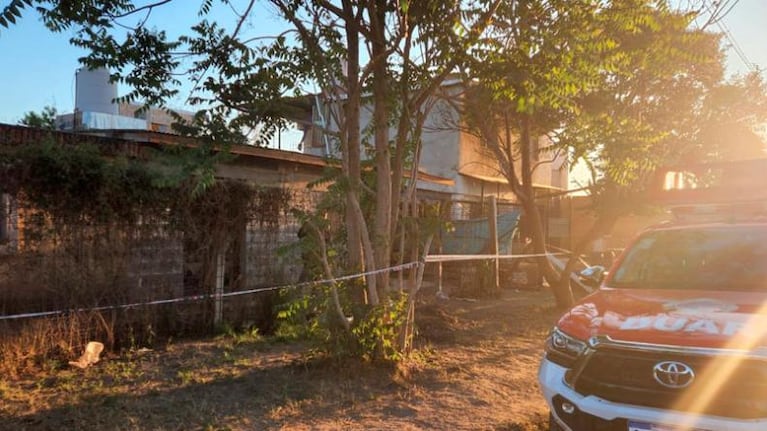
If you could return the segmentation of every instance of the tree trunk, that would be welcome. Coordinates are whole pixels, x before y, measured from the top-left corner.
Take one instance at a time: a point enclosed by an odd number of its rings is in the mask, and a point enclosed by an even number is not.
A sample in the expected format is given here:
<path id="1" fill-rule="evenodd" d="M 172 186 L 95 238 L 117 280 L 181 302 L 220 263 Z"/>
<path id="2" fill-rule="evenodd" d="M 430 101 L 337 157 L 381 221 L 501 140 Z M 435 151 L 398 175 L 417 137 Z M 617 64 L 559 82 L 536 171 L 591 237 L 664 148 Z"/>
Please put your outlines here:
<path id="1" fill-rule="evenodd" d="M 388 116 L 388 52 L 386 46 L 386 0 L 374 0 L 369 10 L 372 36 L 373 90 L 373 119 L 376 173 L 376 204 L 373 240 L 375 253 L 375 260 L 377 268 L 389 267 L 392 249 L 391 242 L 392 222 L 391 218 L 392 196 L 392 179 Z M 378 276 L 379 291 L 388 289 L 389 274 L 385 272 Z"/>
<path id="2" fill-rule="evenodd" d="M 355 222 L 359 224 L 362 242 L 364 263 L 369 270 L 376 267 L 374 259 L 374 254 L 373 245 L 369 235 L 369 230 L 359 203 L 359 201 L 351 201 L 352 209 Z M 366 278 L 368 300 L 368 304 L 374 306 L 379 305 L 379 297 L 376 283 L 378 277 L 372 276 Z"/>
<path id="3" fill-rule="evenodd" d="M 417 295 L 422 285 L 424 271 L 426 265 L 421 265 L 416 268 L 414 279 L 411 282 L 408 292 L 407 309 L 403 326 L 400 333 L 400 351 L 407 355 L 412 351 L 412 342 L 414 337 L 415 327 L 415 311 Z M 425 258 L 429 253 L 434 236 L 433 234 L 428 236 L 425 242 L 422 253 Z M 416 244 L 414 248 L 419 248 Z"/>
<path id="4" fill-rule="evenodd" d="M 360 73 L 359 38 L 359 24 L 354 17 L 354 11 L 350 2 L 344 2 L 347 48 L 346 98 L 344 106 L 344 128 L 341 132 L 343 149 L 343 167 L 348 180 L 348 189 L 346 195 L 346 224 L 348 255 L 348 269 L 355 274 L 361 272 L 364 268 L 363 262 L 362 227 L 354 207 L 359 205 L 361 176 L 361 135 L 360 116 L 361 92 L 359 78 Z M 353 297 L 360 303 L 368 303 L 370 299 L 363 288 L 354 292 Z"/>
<path id="5" fill-rule="evenodd" d="M 311 229 L 313 229 L 315 234 L 318 239 L 318 244 L 320 247 L 320 257 L 324 273 L 326 278 L 331 279 L 335 278 L 329 263 L 328 258 L 326 241 L 322 231 L 314 224 L 310 223 L 309 225 Z M 331 297 L 333 302 L 333 306 L 339 321 L 346 331 L 350 331 L 350 324 L 348 320 L 341 304 L 336 283 L 334 282 L 330 284 L 331 292 Z"/>
<path id="6" fill-rule="evenodd" d="M 518 196 L 522 204 L 531 234 L 534 253 L 541 255 L 537 259 L 538 266 L 547 282 L 551 287 L 558 308 L 569 308 L 574 302 L 573 294 L 568 283 L 562 285 L 558 282 L 559 278 L 555 270 L 552 266 L 547 256 L 543 256 L 546 252 L 545 234 L 541 215 L 535 201 L 535 194 L 532 177 L 532 156 L 530 146 L 533 138 L 530 116 L 524 116 L 522 121 L 520 150 L 521 158 L 521 179 L 522 193 Z"/>
<path id="7" fill-rule="evenodd" d="M 563 289 L 562 285 L 567 285 L 569 290 L 573 290 L 569 288 L 570 284 L 570 278 L 578 261 L 578 258 L 598 236 L 609 233 L 612 230 L 620 215 L 614 212 L 609 212 L 596 219 L 594 223 L 571 251 L 571 254 L 564 269 L 563 269 L 557 282 L 558 288 Z"/>

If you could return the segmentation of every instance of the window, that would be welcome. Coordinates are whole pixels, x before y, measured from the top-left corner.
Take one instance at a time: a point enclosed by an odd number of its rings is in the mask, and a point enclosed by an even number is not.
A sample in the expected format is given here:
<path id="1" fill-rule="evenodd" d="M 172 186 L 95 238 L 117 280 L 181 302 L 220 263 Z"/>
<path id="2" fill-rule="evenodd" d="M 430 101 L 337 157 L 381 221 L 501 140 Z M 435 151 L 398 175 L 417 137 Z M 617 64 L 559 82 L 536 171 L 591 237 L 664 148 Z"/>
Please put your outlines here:
<path id="1" fill-rule="evenodd" d="M 617 269 L 610 285 L 614 287 L 661 289 L 681 289 L 748 290 L 767 289 L 767 267 L 762 264 L 767 258 L 767 227 L 759 224 L 727 227 L 698 227 L 694 228 L 662 230 L 649 233 L 640 238 Z"/>

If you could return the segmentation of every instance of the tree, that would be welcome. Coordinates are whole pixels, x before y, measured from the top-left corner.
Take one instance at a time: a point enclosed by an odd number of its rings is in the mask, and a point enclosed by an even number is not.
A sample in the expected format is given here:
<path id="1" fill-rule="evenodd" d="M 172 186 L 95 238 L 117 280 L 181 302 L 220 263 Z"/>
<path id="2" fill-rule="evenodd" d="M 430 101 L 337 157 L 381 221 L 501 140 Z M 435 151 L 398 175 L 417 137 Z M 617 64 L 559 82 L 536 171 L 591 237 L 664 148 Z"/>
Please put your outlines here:
<path id="1" fill-rule="evenodd" d="M 649 175 L 658 166 L 693 154 L 699 136 L 692 136 L 691 126 L 711 118 L 700 111 L 707 91 L 722 79 L 722 63 L 717 36 L 689 27 L 695 15 L 674 12 L 663 3 L 635 0 L 617 0 L 597 5 L 592 2 L 537 2 L 513 3 L 502 15 L 483 49 L 479 51 L 467 74 L 471 90 L 466 100 L 471 125 L 497 157 L 499 166 L 524 209 L 530 225 L 535 252 L 543 254 L 546 249 L 542 222 L 532 184 L 533 171 L 554 154 L 569 154 L 572 160 L 590 160 L 597 179 L 592 188 L 597 221 L 587 236 L 571 253 L 576 257 L 596 236 L 609 230 L 617 218 L 637 208 Z M 574 301 L 568 280 L 576 259 L 570 259 L 565 270 L 558 275 L 542 256 L 538 263 L 552 287 L 559 307 L 566 307 Z M 539 136 L 547 136 L 547 143 L 540 148 L 536 145 Z"/>
<path id="2" fill-rule="evenodd" d="M 633 213 L 646 213 L 653 205 L 645 199 L 648 189 L 653 186 L 654 171 L 660 166 L 760 157 L 764 157 L 765 139 L 756 129 L 766 121 L 765 102 L 767 94 L 758 73 L 725 81 L 718 35 L 688 28 L 695 14 L 673 13 L 667 16 L 661 9 L 654 20 L 661 25 L 651 34 L 629 34 L 619 39 L 620 45 L 631 47 L 626 58 L 629 74 L 612 76 L 601 85 L 602 89 L 583 98 L 581 114 L 560 137 L 565 142 L 589 142 L 593 144 L 573 146 L 583 150 L 582 157 L 590 162 L 593 175 L 591 189 L 591 209 L 596 216 L 595 223 L 571 252 L 579 256 L 594 239 L 609 232 L 620 217 Z M 574 267 L 570 261 L 559 282 L 563 283 Z"/>
<path id="3" fill-rule="evenodd" d="M 536 253 L 546 251 L 543 225 L 532 180 L 535 168 L 555 154 L 569 154 L 573 160 L 596 157 L 595 202 L 624 202 L 636 193 L 650 169 L 673 155 L 690 154 L 682 138 L 692 121 L 685 113 L 701 113 L 701 92 L 718 80 L 721 73 L 714 36 L 688 28 L 694 16 L 673 12 L 664 1 L 636 0 L 534 0 L 523 2 L 492 0 L 456 1 L 318 0 L 268 0 L 287 27 L 283 33 L 266 37 L 247 37 L 242 26 L 254 12 L 255 0 L 246 1 L 229 29 L 207 19 L 212 7 L 230 5 L 227 1 L 200 0 L 200 21 L 192 25 L 189 33 L 171 41 L 165 32 L 151 28 L 150 13 L 173 0 L 139 3 L 127 0 L 56 1 L 52 0 L 12 0 L 0 13 L 3 27 L 15 21 L 28 6 L 36 6 L 50 30 L 76 29 L 72 43 L 90 50 L 84 65 L 111 68 L 115 78 L 133 89 L 122 99 L 160 106 L 177 93 L 182 79 L 189 79 L 194 91 L 189 101 L 199 111 L 192 123 L 181 122 L 178 129 L 213 146 L 245 142 L 245 136 L 255 129 L 263 142 L 285 125 L 292 99 L 319 85 L 324 103 L 332 108 L 333 125 L 323 131 L 341 155 L 338 188 L 344 195 L 346 239 L 345 272 L 375 271 L 391 265 L 396 234 L 417 236 L 418 230 L 403 221 L 416 214 L 415 181 L 420 151 L 420 131 L 436 90 L 450 73 L 460 72 L 466 79 L 465 118 L 494 154 L 529 219 Z M 357 301 L 369 307 L 387 307 L 388 275 L 368 277 Z M 539 261 L 562 307 L 573 301 L 565 274 L 561 278 L 543 257 Z M 363 108 L 372 109 L 372 122 L 366 126 L 359 119 Z M 542 147 L 536 144 L 540 135 L 550 138 Z M 337 305 L 339 319 L 346 319 L 344 308 Z M 373 161 L 366 171 L 365 154 Z M 410 255 L 418 258 L 418 247 Z"/>
<path id="4" fill-rule="evenodd" d="M 321 96 L 333 108 L 334 126 L 324 131 L 341 152 L 339 187 L 345 194 L 348 272 L 373 271 L 391 266 L 393 246 L 391 240 L 402 227 L 401 195 L 406 188 L 410 215 L 415 214 L 415 174 L 410 183 L 404 180 L 405 171 L 417 172 L 420 130 L 430 95 L 459 63 L 461 57 L 484 32 L 501 0 L 397 2 L 386 0 L 353 1 L 349 0 L 329 1 L 269 0 L 270 4 L 287 25 L 287 30 L 278 36 L 250 38 L 243 36 L 243 23 L 251 16 L 256 0 L 247 1 L 230 29 L 205 19 L 217 3 L 228 7 L 228 1 L 200 0 L 200 21 L 192 26 L 190 33 L 172 41 L 164 31 L 151 29 L 150 11 L 172 1 L 162 0 L 142 4 L 126 0 L 104 0 L 61 2 L 50 0 L 13 0 L 0 15 L 13 22 L 27 6 L 35 5 L 52 31 L 75 27 L 73 43 L 91 52 L 82 62 L 89 67 L 108 67 L 114 78 L 132 88 L 120 101 L 140 101 L 158 107 L 177 93 L 182 77 L 189 77 L 195 89 L 190 101 L 198 110 L 194 123 L 179 124 L 179 130 L 213 144 L 241 143 L 249 130 L 259 130 L 259 137 L 266 140 L 284 125 L 290 97 L 303 94 L 314 84 L 323 89 Z M 388 291 L 388 275 L 384 271 L 380 276 L 367 278 L 364 302 L 371 307 L 388 304 L 382 298 Z M 364 183 L 363 148 L 373 161 L 373 183 Z M 369 126 L 361 125 L 360 116 L 363 106 L 372 108 L 373 120 Z M 129 31 L 124 37 L 118 35 L 117 29 Z M 392 140 L 390 128 L 397 130 Z"/>
<path id="5" fill-rule="evenodd" d="M 402 225 L 401 199 L 404 173 L 409 164 L 412 178 L 416 178 L 420 142 L 419 138 L 428 99 L 459 63 L 460 56 L 454 48 L 469 48 L 483 31 L 499 4 L 498 0 L 477 2 L 466 18 L 459 2 L 429 2 L 393 4 L 378 0 L 360 3 L 343 1 L 338 5 L 322 1 L 308 2 L 272 1 L 297 29 L 303 48 L 308 54 L 322 53 L 311 72 L 313 79 L 329 84 L 331 103 L 343 99 L 343 112 L 336 112 L 333 118 L 339 130 L 335 134 L 342 156 L 343 183 L 347 194 L 347 242 L 352 270 L 385 268 L 391 265 L 393 246 L 391 239 Z M 375 307 L 388 289 L 388 273 L 384 272 L 378 278 L 372 277 L 367 280 L 367 302 Z M 373 156 L 375 180 L 371 190 L 363 186 L 361 150 L 364 146 Z M 362 105 L 370 107 L 373 113 L 369 130 L 363 130 L 360 119 Z M 414 214 L 415 189 L 413 180 L 407 187 L 410 215 Z M 413 280 L 407 315 L 411 317 L 418 283 Z M 363 211 L 363 203 L 372 200 L 372 227 Z M 365 46 L 371 60 L 363 66 L 360 59 L 359 46 Z M 415 60 L 413 52 L 417 44 L 426 56 Z M 465 30 L 456 33 L 445 22 Z M 389 128 L 395 126 L 396 136 L 391 140 Z M 372 144 L 361 138 L 369 134 L 374 138 Z"/>
<path id="6" fill-rule="evenodd" d="M 41 112 L 39 113 L 32 111 L 25 113 L 19 123 L 26 126 L 53 130 L 56 126 L 55 122 L 57 114 L 56 108 L 51 106 L 45 106 Z"/>
<path id="7" fill-rule="evenodd" d="M 558 148 L 556 142 L 539 149 L 537 143 L 538 137 L 562 127 L 567 118 L 577 111 L 576 97 L 589 90 L 600 71 L 615 66 L 615 56 L 609 55 L 612 41 L 604 35 L 599 6 L 589 1 L 536 1 L 532 2 L 508 2 L 480 48 L 475 51 L 466 71 L 466 84 L 470 91 L 465 99 L 464 117 L 497 158 L 500 168 L 525 212 L 535 252 L 542 255 L 546 251 L 543 223 L 537 204 L 532 178 L 537 156 L 554 154 Z M 557 275 L 544 256 L 537 260 L 546 277 L 553 286 Z M 565 306 L 573 300 L 569 289 L 554 288 L 554 293 L 558 304 Z"/>
<path id="8" fill-rule="evenodd" d="M 699 118 L 689 137 L 696 145 L 696 150 L 691 152 L 691 157 L 700 160 L 733 160 L 765 157 L 765 134 L 764 125 L 767 121 L 767 86 L 759 72 L 753 72 L 743 76 L 738 76 L 728 81 L 719 83 L 708 90 L 703 101 Z"/>

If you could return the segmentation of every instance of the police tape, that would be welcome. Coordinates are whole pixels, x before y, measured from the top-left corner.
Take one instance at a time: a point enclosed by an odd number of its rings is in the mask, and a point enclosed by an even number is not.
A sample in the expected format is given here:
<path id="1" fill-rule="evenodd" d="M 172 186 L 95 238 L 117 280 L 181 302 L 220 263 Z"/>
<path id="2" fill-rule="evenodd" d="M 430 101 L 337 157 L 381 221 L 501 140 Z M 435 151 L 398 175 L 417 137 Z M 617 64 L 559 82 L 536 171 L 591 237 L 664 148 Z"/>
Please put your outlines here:
<path id="1" fill-rule="evenodd" d="M 213 293 L 125 304 L 99 306 L 88 308 L 34 312 L 6 315 L 0 315 L 0 321 L 57 316 L 79 313 L 95 312 L 115 310 L 124 310 L 143 307 L 180 303 L 195 302 L 212 299 L 233 297 L 287 289 L 293 289 L 335 283 L 390 272 L 396 272 L 420 266 L 426 263 L 435 263 L 480 260 L 497 259 L 524 259 L 545 256 L 568 255 L 568 253 L 543 253 L 539 254 L 505 255 L 486 254 L 482 255 L 428 255 L 423 262 L 415 261 L 385 268 L 328 279 L 291 284 L 229 292 L 218 294 Z"/>
<path id="2" fill-rule="evenodd" d="M 484 260 L 493 260 L 495 259 L 504 260 L 525 259 L 541 257 L 546 257 L 567 256 L 571 254 L 566 252 L 557 252 L 555 253 L 518 254 L 511 255 L 493 254 L 469 255 L 449 255 L 445 254 L 429 255 L 425 257 L 425 263 L 431 263 L 454 262 L 461 261 Z"/>
<path id="3" fill-rule="evenodd" d="M 23 313 L 10 315 L 0 315 L 0 321 L 57 316 L 79 313 L 95 312 L 136 308 L 177 303 L 194 302 L 212 299 L 233 297 L 286 289 L 293 289 L 340 282 L 390 272 L 396 272 L 420 266 L 422 262 L 416 261 L 376 270 L 333 278 L 292 284 L 221 293 L 222 294 L 205 294 L 125 304 L 99 306 L 88 308 Z"/>

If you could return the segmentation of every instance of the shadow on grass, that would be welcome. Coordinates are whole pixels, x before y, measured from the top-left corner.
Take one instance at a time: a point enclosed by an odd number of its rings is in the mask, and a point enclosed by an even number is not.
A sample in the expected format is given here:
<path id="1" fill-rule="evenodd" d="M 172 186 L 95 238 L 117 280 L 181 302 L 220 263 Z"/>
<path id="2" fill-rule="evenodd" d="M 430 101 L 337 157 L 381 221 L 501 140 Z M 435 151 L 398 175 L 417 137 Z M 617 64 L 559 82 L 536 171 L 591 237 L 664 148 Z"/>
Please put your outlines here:
<path id="1" fill-rule="evenodd" d="M 314 417 L 347 416 L 354 413 L 355 404 L 378 397 L 394 385 L 394 370 L 391 366 L 368 364 L 350 360 L 343 361 L 318 359 L 306 362 L 295 362 L 266 369 L 256 369 L 235 375 L 225 375 L 187 383 L 143 381 L 139 379 L 123 393 L 112 393 L 107 389 L 94 384 L 70 402 L 63 401 L 56 407 L 21 416 L 3 418 L 1 428 L 27 430 L 95 429 L 110 430 L 276 429 L 299 418 L 307 424 Z M 397 414 L 408 414 L 402 410 Z"/>
<path id="2" fill-rule="evenodd" d="M 500 414 L 500 409 L 509 410 L 508 394 L 517 393 L 517 399 L 526 402 L 513 408 L 534 409 L 538 405 L 527 400 L 538 396 L 533 385 L 543 337 L 556 315 L 546 307 L 550 300 L 542 295 L 508 294 L 508 300 L 473 302 L 450 301 L 418 309 L 418 320 L 425 356 L 411 368 L 389 364 L 371 364 L 355 359 L 327 359 L 318 355 L 307 360 L 306 347 L 283 345 L 239 345 L 229 340 L 185 344 L 129 360 L 107 360 L 84 372 L 65 370 L 39 380 L 45 383 L 38 387 L 32 380 L 9 388 L 28 388 L 25 396 L 0 401 L 0 430 L 202 430 L 351 429 L 413 429 L 495 429 L 499 430 L 536 429 L 542 422 L 525 414 Z"/>

